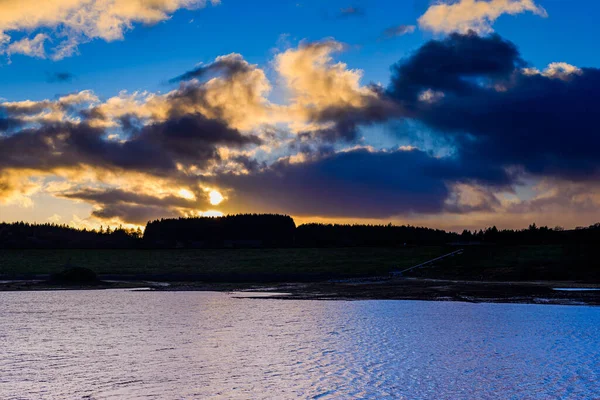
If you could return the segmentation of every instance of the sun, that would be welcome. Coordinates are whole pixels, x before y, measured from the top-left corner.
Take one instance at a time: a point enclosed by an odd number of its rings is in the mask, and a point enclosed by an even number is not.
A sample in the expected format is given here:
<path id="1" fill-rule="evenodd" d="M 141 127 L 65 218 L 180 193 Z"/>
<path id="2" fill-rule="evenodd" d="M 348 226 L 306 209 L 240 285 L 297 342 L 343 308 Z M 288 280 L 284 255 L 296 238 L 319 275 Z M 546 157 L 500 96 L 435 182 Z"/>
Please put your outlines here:
<path id="1" fill-rule="evenodd" d="M 221 193 L 215 190 L 211 190 L 209 194 L 209 200 L 211 205 L 219 205 L 224 199 L 224 198 Z"/>

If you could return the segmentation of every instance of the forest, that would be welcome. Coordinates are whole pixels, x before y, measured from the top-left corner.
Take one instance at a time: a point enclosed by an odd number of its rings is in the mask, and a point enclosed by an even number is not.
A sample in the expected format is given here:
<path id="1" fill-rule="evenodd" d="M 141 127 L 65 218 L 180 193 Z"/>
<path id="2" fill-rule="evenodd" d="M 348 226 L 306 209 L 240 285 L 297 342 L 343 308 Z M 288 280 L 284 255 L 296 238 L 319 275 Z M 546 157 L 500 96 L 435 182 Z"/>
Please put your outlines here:
<path id="1" fill-rule="evenodd" d="M 551 228 L 534 224 L 522 230 L 499 230 L 495 226 L 477 231 L 464 230 L 461 234 L 437 229 L 404 225 L 360 225 L 318 224 L 314 223 L 297 226 L 291 216 L 271 214 L 240 214 L 221 217 L 163 219 L 148 222 L 143 232 L 140 228 L 135 230 L 107 226 L 96 230 L 80 229 L 58 224 L 0 223 L 0 248 L 11 249 L 145 249 L 162 248 L 166 249 L 185 248 L 277 248 L 300 247 L 400 247 L 424 245 L 455 245 L 466 246 L 499 244 L 506 245 L 572 244 L 579 245 L 600 243 L 600 223 L 567 231 L 559 227 Z"/>

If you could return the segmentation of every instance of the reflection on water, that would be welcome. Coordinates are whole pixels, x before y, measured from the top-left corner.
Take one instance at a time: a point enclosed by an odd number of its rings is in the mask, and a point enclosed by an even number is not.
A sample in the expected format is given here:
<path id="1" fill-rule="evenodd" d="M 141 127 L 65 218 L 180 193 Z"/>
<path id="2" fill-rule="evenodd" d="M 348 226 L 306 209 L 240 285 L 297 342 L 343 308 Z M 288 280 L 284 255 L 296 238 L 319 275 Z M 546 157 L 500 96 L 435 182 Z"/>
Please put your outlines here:
<path id="1" fill-rule="evenodd" d="M 61 398 L 126 399 L 225 398 L 350 398 L 463 399 L 467 398 L 590 399 L 600 397 L 600 308 L 572 306 L 477 304 L 444 302 L 380 301 L 333 302 L 247 299 L 233 298 L 230 294 L 193 292 L 138 292 L 110 290 L 92 291 L 0 293 L 0 398 L 50 399 Z"/>

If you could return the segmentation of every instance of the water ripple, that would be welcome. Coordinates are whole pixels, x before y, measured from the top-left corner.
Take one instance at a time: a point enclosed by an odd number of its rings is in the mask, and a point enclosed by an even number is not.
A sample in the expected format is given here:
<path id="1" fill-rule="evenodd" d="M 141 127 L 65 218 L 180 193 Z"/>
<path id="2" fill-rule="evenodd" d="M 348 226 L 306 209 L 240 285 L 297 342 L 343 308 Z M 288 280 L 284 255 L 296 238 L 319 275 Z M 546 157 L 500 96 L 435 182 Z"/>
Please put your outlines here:
<path id="1" fill-rule="evenodd" d="M 87 292 L 46 292 L 0 293 L 0 399 L 202 399 L 221 398 L 283 399 L 294 398 L 334 399 L 345 398 L 410 399 L 600 399 L 600 308 L 572 306 L 481 304 L 440 302 L 382 301 L 333 302 L 243 299 L 220 293 L 183 292 L 136 292 L 114 290 Z"/>

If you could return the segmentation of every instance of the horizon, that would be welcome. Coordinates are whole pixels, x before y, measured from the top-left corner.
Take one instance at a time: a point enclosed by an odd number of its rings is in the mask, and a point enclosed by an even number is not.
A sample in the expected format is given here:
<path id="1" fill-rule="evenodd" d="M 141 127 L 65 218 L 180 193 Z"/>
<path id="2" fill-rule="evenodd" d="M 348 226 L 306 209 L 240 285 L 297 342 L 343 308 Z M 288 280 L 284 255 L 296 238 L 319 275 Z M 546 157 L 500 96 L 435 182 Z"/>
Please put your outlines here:
<path id="1" fill-rule="evenodd" d="M 600 11 L 600 3 L 587 0 L 577 6 L 557 0 L 480 0 L 395 2 L 382 0 L 375 5 L 362 0 L 267 2 L 259 6 L 238 0 L 173 0 L 148 4 L 123 0 L 113 3 L 54 0 L 45 10 L 32 1 L 8 0 L 0 9 L 0 221 L 65 224 L 78 228 L 96 229 L 102 226 L 145 227 L 145 221 L 168 218 L 273 212 L 289 215 L 298 223 L 410 225 L 456 232 L 488 228 L 524 229 L 530 224 L 571 229 L 600 222 L 600 132 L 595 115 L 600 103 L 600 53 L 593 51 L 600 29 L 592 17 Z"/>
<path id="2" fill-rule="evenodd" d="M 67 223 L 62 223 L 49 221 L 38 223 L 39 222 L 16 221 L 12 222 L 0 221 L 0 224 L 28 224 L 38 226 L 47 225 L 78 230 L 86 230 L 104 232 L 109 231 L 124 230 L 132 232 L 138 230 L 144 233 L 148 224 L 167 220 L 190 219 L 198 218 L 217 219 L 226 217 L 245 216 L 268 216 L 287 217 L 291 218 L 296 228 L 305 225 L 313 225 L 352 226 L 359 227 L 363 226 L 378 227 L 406 227 L 422 229 L 441 230 L 447 233 L 456 234 L 460 234 L 465 231 L 469 231 L 473 233 L 482 232 L 495 228 L 499 231 L 526 231 L 532 229 L 548 229 L 554 231 L 572 231 L 593 228 L 600 226 L 600 222 L 593 223 L 583 226 L 579 226 L 572 228 L 565 228 L 561 226 L 555 226 L 539 225 L 534 222 L 520 228 L 504 228 L 493 225 L 472 229 L 452 230 L 420 225 L 385 223 L 368 224 L 364 223 L 329 223 L 306 221 L 298 223 L 294 217 L 286 214 L 264 213 L 256 214 L 246 213 L 230 214 L 215 216 L 205 216 L 165 218 L 161 218 L 147 221 L 146 224 L 133 227 L 125 227 L 121 224 L 115 227 L 109 224 L 91 228 L 74 226 Z"/>

